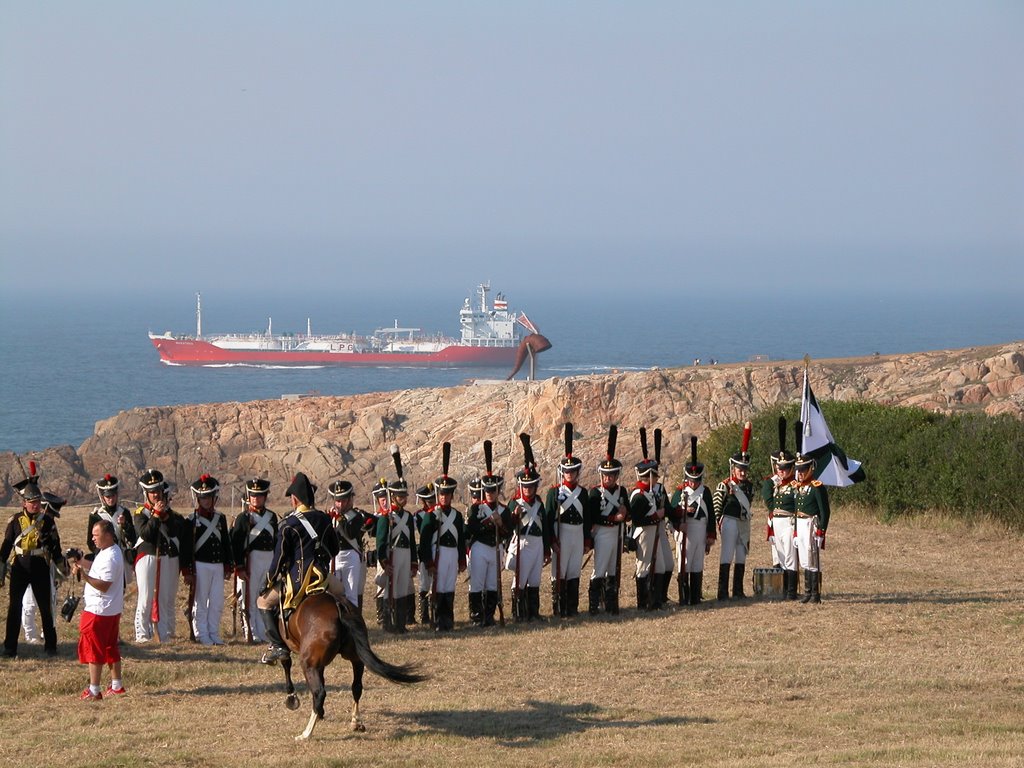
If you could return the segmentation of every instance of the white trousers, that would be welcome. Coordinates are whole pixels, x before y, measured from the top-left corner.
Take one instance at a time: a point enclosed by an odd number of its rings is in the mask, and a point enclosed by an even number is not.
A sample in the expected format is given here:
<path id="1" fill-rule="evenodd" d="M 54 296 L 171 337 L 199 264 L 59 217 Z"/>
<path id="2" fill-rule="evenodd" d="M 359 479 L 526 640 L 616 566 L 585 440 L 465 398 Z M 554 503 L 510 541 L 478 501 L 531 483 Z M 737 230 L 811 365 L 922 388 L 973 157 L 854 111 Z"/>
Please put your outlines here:
<path id="1" fill-rule="evenodd" d="M 583 526 L 563 523 L 559 523 L 556 527 L 559 537 L 559 551 L 556 555 L 553 551 L 551 561 L 551 580 L 566 579 L 579 579 L 582 566 L 584 543 Z"/>
<path id="2" fill-rule="evenodd" d="M 742 521 L 734 517 L 727 516 L 722 518 L 720 530 L 721 549 L 720 564 L 729 564 L 735 559 L 735 564 L 745 564 L 747 554 L 749 547 L 749 540 L 750 528 L 749 521 Z"/>
<path id="3" fill-rule="evenodd" d="M 655 556 L 654 543 L 657 537 L 657 560 L 654 564 L 653 570 L 655 574 L 672 572 L 673 566 L 672 544 L 669 539 L 664 518 L 656 525 L 646 525 L 633 529 L 640 532 L 636 536 L 637 546 L 636 577 L 641 578 L 647 577 L 651 571 L 652 560 Z"/>
<path id="4" fill-rule="evenodd" d="M 774 540 L 774 551 L 777 556 L 772 559 L 782 568 L 786 570 L 795 570 L 799 567 L 796 552 L 796 544 L 794 524 L 795 518 L 791 517 L 781 517 L 775 516 L 773 520 Z"/>
<path id="5" fill-rule="evenodd" d="M 501 554 L 500 544 L 497 548 L 480 542 L 474 542 L 471 547 L 471 551 L 469 560 L 470 592 L 497 591 L 499 590 L 497 569 Z"/>
<path id="6" fill-rule="evenodd" d="M 513 588 L 518 589 L 530 587 L 540 587 L 541 576 L 543 567 L 544 554 L 542 537 L 529 535 L 520 538 L 517 533 L 512 539 L 506 559 L 506 569 L 515 573 L 518 560 L 518 584 L 513 577 Z"/>
<path id="7" fill-rule="evenodd" d="M 43 638 L 36 624 L 36 617 L 38 613 L 38 606 L 34 591 L 30 586 L 24 593 L 22 605 L 22 625 L 26 641 L 31 644 L 39 644 L 43 643 Z M 57 594 L 54 571 L 54 567 L 51 563 L 50 574 L 51 614 L 55 623 L 59 615 L 57 611 Z"/>
<path id="8" fill-rule="evenodd" d="M 346 598 L 354 605 L 358 605 L 358 598 L 363 595 L 367 576 L 366 565 L 361 553 L 356 550 L 341 550 L 335 559 L 335 575 L 344 587 Z"/>
<path id="9" fill-rule="evenodd" d="M 458 574 L 458 548 L 441 546 L 436 557 L 436 580 L 431 576 L 431 590 L 436 583 L 436 590 L 438 594 L 455 592 Z"/>
<path id="10" fill-rule="evenodd" d="M 594 527 L 593 571 L 590 580 L 599 579 L 617 575 L 618 549 L 620 545 L 621 525 L 610 526 L 599 525 Z"/>
<path id="11" fill-rule="evenodd" d="M 707 518 L 697 519 L 686 516 L 685 554 L 682 550 L 683 538 L 682 532 L 675 532 L 677 561 L 676 568 L 677 575 L 681 573 L 701 573 L 704 569 L 707 533 Z"/>
<path id="12" fill-rule="evenodd" d="M 135 622 L 136 642 L 146 642 L 151 640 L 155 631 L 160 640 L 165 641 L 175 635 L 177 607 L 176 603 L 179 574 L 179 558 L 173 557 L 161 556 L 159 564 L 159 585 L 157 585 L 157 558 L 152 555 L 144 555 L 138 559 L 135 568 L 136 580 L 138 584 L 138 599 Z M 151 618 L 155 598 L 159 611 L 159 621 L 155 627 Z"/>
<path id="13" fill-rule="evenodd" d="M 222 563 L 209 563 L 197 561 L 194 564 L 195 592 L 195 600 L 193 608 L 193 627 L 197 641 L 203 645 L 222 644 L 220 628 L 225 599 L 224 592 L 224 567 Z"/>
<path id="14" fill-rule="evenodd" d="M 266 641 L 265 632 L 265 626 L 261 618 L 255 617 L 257 612 L 256 603 L 260 592 L 266 583 L 266 577 L 273 558 L 273 551 L 251 550 L 248 555 L 248 572 L 247 579 L 238 579 L 238 598 L 240 611 L 242 618 L 243 630 L 250 632 L 254 640 L 261 642 Z"/>
<path id="15" fill-rule="evenodd" d="M 820 570 L 820 563 L 819 550 L 814 536 L 817 529 L 817 517 L 797 518 L 797 527 L 796 544 L 800 563 L 805 570 L 813 572 Z"/>
<path id="16" fill-rule="evenodd" d="M 390 578 L 383 572 L 382 596 L 389 599 L 391 595 L 389 591 L 389 581 L 394 587 L 394 598 L 404 597 L 412 593 L 411 556 L 410 550 L 406 548 L 394 548 L 391 552 L 390 562 L 392 567 L 392 574 Z"/>

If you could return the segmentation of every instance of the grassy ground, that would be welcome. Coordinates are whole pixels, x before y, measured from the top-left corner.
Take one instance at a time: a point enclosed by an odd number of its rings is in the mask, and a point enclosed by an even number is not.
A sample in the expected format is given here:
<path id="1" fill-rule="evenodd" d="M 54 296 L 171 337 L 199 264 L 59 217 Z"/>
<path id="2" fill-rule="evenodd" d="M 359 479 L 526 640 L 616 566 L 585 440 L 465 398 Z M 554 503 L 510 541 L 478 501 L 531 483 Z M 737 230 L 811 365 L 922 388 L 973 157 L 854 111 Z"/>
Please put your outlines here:
<path id="1" fill-rule="evenodd" d="M 642 615 L 630 607 L 616 620 L 599 617 L 490 630 L 466 628 L 465 585 L 459 583 L 458 632 L 438 638 L 419 626 L 404 637 L 385 636 L 373 625 L 370 639 L 379 655 L 391 662 L 417 661 L 432 675 L 428 682 L 405 688 L 368 675 L 362 705 L 366 734 L 348 730 L 350 667 L 340 660 L 328 669 L 327 717 L 308 744 L 293 743 L 308 718 L 309 697 L 300 683 L 301 709 L 285 710 L 280 669 L 257 664 L 259 649 L 236 641 L 216 650 L 179 640 L 164 645 L 134 646 L 130 620 L 121 621 L 127 697 L 88 704 L 77 701 L 87 674 L 74 660 L 78 624 L 59 621 L 60 659 L 45 660 L 39 647 L 21 645 L 19 659 L 0 661 L 0 764 L 183 765 L 376 765 L 743 766 L 833 765 L 852 766 L 1024 766 L 1024 579 L 1020 571 L 1022 539 L 995 526 L 921 517 L 886 527 L 861 511 L 839 508 L 833 515 L 825 561 L 824 602 L 818 606 L 750 600 Z M 64 510 L 65 545 L 84 545 L 85 509 Z M 751 567 L 767 566 L 767 548 L 756 545 Z M 134 595 L 129 595 L 126 616 L 134 614 Z M 705 595 L 715 588 L 709 567 Z"/>

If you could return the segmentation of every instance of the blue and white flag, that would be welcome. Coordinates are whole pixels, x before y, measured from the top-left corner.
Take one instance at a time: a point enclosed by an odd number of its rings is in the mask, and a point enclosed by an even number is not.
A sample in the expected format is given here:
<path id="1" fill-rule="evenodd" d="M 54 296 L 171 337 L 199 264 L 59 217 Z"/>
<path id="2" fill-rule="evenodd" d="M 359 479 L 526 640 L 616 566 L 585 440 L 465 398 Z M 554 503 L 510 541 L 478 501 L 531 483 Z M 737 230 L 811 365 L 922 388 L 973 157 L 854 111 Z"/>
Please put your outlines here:
<path id="1" fill-rule="evenodd" d="M 807 369 L 805 369 L 801 409 L 801 420 L 803 427 L 801 454 L 815 459 L 814 477 L 824 485 L 840 487 L 845 487 L 864 480 L 866 476 L 859 461 L 847 457 L 834 441 L 816 400 L 810 388 Z"/>

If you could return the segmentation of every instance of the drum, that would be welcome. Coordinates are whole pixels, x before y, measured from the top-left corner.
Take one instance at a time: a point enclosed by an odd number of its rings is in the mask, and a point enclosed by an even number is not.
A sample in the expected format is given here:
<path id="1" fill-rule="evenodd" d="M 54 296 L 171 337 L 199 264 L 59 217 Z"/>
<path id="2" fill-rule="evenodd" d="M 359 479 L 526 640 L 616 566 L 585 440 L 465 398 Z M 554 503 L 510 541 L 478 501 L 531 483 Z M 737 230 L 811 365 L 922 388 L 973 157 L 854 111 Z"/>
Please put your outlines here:
<path id="1" fill-rule="evenodd" d="M 783 575 L 784 571 L 780 568 L 755 568 L 752 575 L 753 581 L 753 593 L 755 596 L 768 598 L 784 598 Z"/>

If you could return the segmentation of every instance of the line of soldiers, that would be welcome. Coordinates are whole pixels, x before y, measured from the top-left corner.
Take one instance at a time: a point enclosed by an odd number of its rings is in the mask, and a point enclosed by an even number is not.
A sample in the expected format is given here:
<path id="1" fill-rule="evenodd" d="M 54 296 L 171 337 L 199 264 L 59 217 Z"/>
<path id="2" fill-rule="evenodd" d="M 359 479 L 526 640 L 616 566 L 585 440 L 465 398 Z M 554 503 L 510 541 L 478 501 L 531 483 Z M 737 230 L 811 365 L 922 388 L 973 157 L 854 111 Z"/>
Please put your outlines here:
<path id="1" fill-rule="evenodd" d="M 158 470 L 148 468 L 138 480 L 146 501 L 132 513 L 118 501 L 118 478 L 106 474 L 96 485 L 100 503 L 89 517 L 88 528 L 101 518 L 112 522 L 139 587 L 134 636 L 138 643 L 175 637 L 178 584 L 188 586 L 187 618 L 191 637 L 204 645 L 223 644 L 220 629 L 225 599 L 222 581 L 230 579 L 247 640 L 271 643 L 269 663 L 287 653 L 276 634 L 279 605 L 266 603 L 267 585 L 285 585 L 280 598 L 287 610 L 307 590 L 311 563 L 327 590 L 361 610 L 368 566 L 376 566 L 376 620 L 387 631 L 400 633 L 417 620 L 441 632 L 453 629 L 457 577 L 468 570 L 470 622 L 485 628 L 505 620 L 501 569 L 512 573 L 511 616 L 518 621 L 542 620 L 540 608 L 544 566 L 548 566 L 552 617 L 577 616 L 584 559 L 594 559 L 587 590 L 587 612 L 619 614 L 622 551 L 635 551 L 636 607 L 647 610 L 664 607 L 674 573 L 680 606 L 702 602 L 704 560 L 717 540 L 721 545 L 717 598 L 727 600 L 732 567 L 732 598 L 743 598 L 754 488 L 748 477 L 750 425 L 745 428 L 741 450 L 730 458 L 730 475 L 711 491 L 704 483 L 704 466 L 697 458 L 697 440 L 693 436 L 683 482 L 670 497 L 659 479 L 661 432 L 655 429 L 653 457 L 648 451 L 646 428 L 640 428 L 642 460 L 635 465 L 636 483 L 630 490 L 619 483 L 623 464 L 615 457 L 617 427 L 609 428 L 606 456 L 597 466 L 601 485 L 589 490 L 578 483 L 583 464 L 573 453 L 573 425 L 566 423 L 558 484 L 539 497 L 539 474 L 528 434 L 520 435 L 525 457 L 509 501 L 500 501 L 505 479 L 494 473 L 491 441 L 484 441 L 485 472 L 469 484 L 471 501 L 465 515 L 452 506 L 459 483 L 449 476 L 450 444 L 442 444 L 442 475 L 416 490 L 419 510 L 406 510 L 409 491 L 395 447 L 396 479 L 383 478 L 372 488 L 373 512 L 356 508 L 353 483 L 336 479 L 327 489 L 332 502 L 325 514 L 315 510 L 315 487 L 300 473 L 286 492 L 294 508 L 286 518 L 293 551 L 309 553 L 301 564 L 284 560 L 281 518 L 266 506 L 271 483 L 259 477 L 246 482 L 243 508 L 231 524 L 217 506 L 220 483 L 206 473 L 190 485 L 194 510 L 186 517 L 172 508 L 168 484 Z M 795 599 L 799 567 L 807 571 L 805 601 L 820 601 L 820 558 L 829 519 L 828 493 L 813 477 L 814 460 L 785 451 L 785 421 L 780 421 L 780 450 L 772 455 L 773 475 L 762 483 L 761 496 L 769 512 L 767 538 L 783 574 L 785 596 Z M 64 500 L 43 498 L 34 474 L 16 486 L 24 509 L 9 522 L 0 556 L 0 585 L 12 550 L 16 553 L 4 653 L 16 655 L 23 594 L 30 585 L 39 603 L 47 652 L 56 652 L 50 564 L 64 562 L 54 521 Z M 365 535 L 374 536 L 375 550 L 366 550 Z M 252 620 L 258 607 L 265 620 Z"/>

